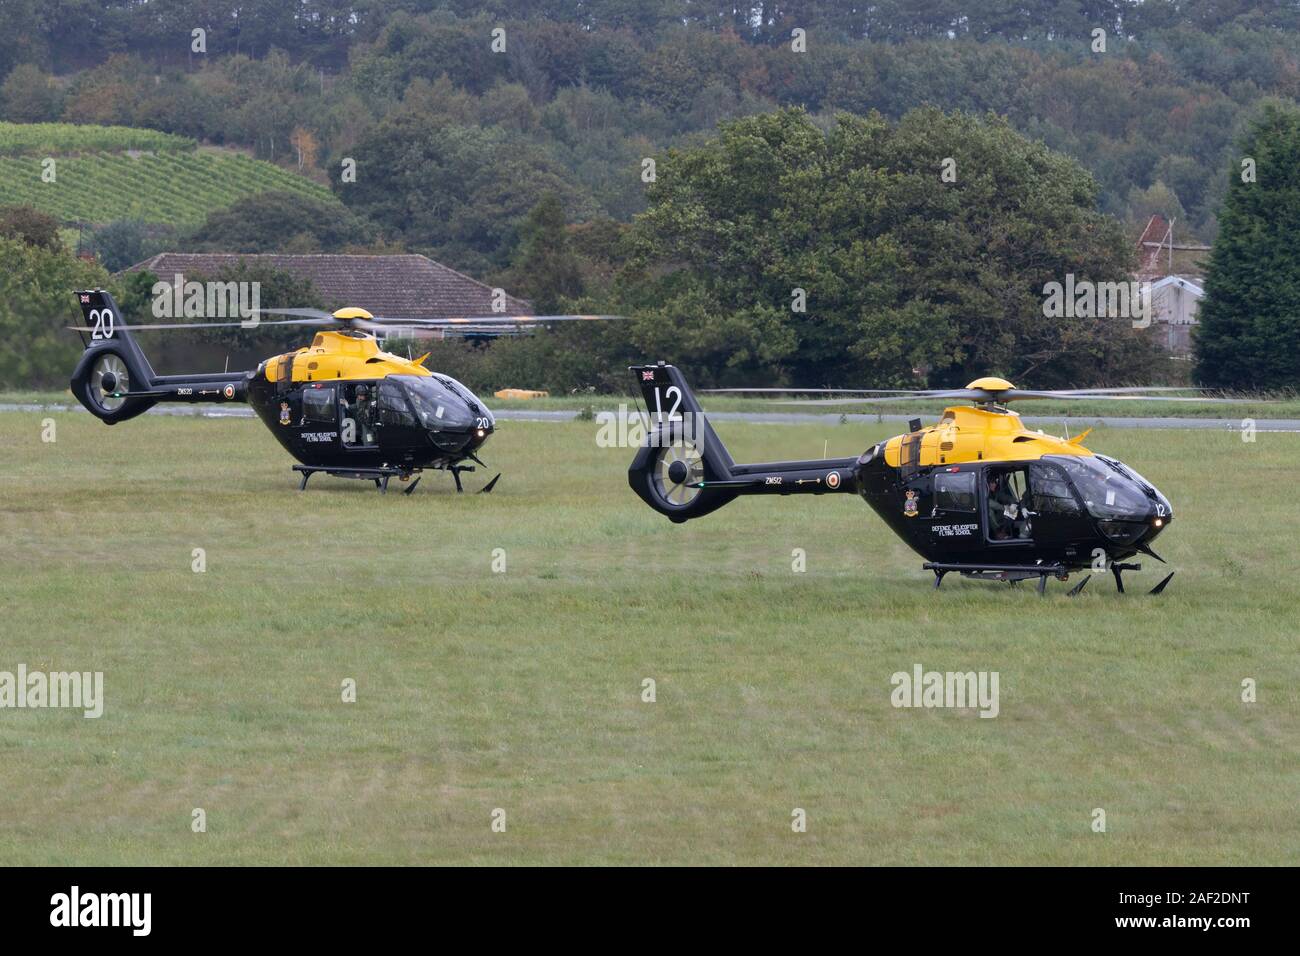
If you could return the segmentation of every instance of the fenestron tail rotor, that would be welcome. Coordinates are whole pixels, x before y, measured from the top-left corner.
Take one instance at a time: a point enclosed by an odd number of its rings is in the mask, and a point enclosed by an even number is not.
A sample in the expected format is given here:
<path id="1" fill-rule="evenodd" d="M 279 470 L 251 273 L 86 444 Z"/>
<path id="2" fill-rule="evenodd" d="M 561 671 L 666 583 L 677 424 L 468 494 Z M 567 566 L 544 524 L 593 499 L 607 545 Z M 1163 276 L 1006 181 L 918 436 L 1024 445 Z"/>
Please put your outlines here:
<path id="1" fill-rule="evenodd" d="M 672 443 L 659 449 L 656 455 L 653 467 L 653 486 L 661 498 L 670 505 L 681 507 L 691 504 L 702 491 L 701 483 L 704 479 L 703 457 L 695 442 L 684 438 L 676 438 Z"/>
<path id="2" fill-rule="evenodd" d="M 89 396 L 104 412 L 114 412 L 126 402 L 126 395 L 130 387 L 130 378 L 128 369 L 122 358 L 114 352 L 105 351 L 95 361 L 91 369 Z"/>

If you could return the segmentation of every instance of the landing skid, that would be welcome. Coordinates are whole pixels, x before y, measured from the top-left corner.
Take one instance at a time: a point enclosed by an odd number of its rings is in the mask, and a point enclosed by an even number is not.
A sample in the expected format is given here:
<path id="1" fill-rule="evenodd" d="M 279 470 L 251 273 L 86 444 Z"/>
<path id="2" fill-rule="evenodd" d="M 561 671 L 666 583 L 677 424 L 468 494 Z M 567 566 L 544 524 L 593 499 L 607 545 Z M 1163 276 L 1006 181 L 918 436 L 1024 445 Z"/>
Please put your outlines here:
<path id="1" fill-rule="evenodd" d="M 402 491 L 407 495 L 414 491 L 421 479 L 420 469 L 405 469 L 394 467 L 354 468 L 304 465 L 298 464 L 293 466 L 293 470 L 303 476 L 298 490 L 305 490 L 311 476 L 320 472 L 336 477 L 372 481 L 381 493 L 387 493 L 389 480 L 395 477 L 404 482 L 410 482 Z M 451 471 L 458 494 L 463 492 L 461 473 L 476 471 L 473 466 L 452 465 L 444 470 Z M 490 492 L 500 477 L 498 473 L 479 493 Z"/>
<path id="2" fill-rule="evenodd" d="M 1068 580 L 1071 569 L 1061 564 L 1041 565 L 1002 565 L 926 562 L 922 568 L 935 574 L 934 588 L 939 589 L 946 574 L 956 572 L 969 579 L 1000 581 L 1016 586 L 1023 581 L 1037 578 L 1037 591 L 1040 596 L 1044 595 L 1048 579 L 1054 577 L 1062 581 Z M 1111 566 L 1119 593 L 1124 593 L 1122 572 L 1128 570 L 1141 570 L 1141 564 L 1117 564 Z M 1092 575 L 1085 575 L 1067 594 L 1072 598 L 1083 591 Z M 1148 593 L 1154 595 L 1162 593 L 1174 575 L 1172 571 Z"/>
<path id="3" fill-rule="evenodd" d="M 1125 571 L 1141 571 L 1141 564 L 1123 563 L 1116 562 L 1111 564 L 1111 570 L 1116 582 L 1117 592 L 1126 593 L 1121 574 Z M 1147 594 L 1157 595 L 1163 592 L 1176 572 L 1171 571 Z"/>
<path id="4" fill-rule="evenodd" d="M 922 569 L 931 570 L 935 575 L 934 589 L 939 588 L 945 575 L 954 571 L 969 579 L 999 581 L 1016 585 L 1025 580 L 1038 579 L 1037 590 L 1040 596 L 1044 595 L 1048 577 L 1055 577 L 1063 581 L 1068 578 L 1069 570 L 1062 564 L 1042 565 L 1005 565 L 926 562 Z"/>

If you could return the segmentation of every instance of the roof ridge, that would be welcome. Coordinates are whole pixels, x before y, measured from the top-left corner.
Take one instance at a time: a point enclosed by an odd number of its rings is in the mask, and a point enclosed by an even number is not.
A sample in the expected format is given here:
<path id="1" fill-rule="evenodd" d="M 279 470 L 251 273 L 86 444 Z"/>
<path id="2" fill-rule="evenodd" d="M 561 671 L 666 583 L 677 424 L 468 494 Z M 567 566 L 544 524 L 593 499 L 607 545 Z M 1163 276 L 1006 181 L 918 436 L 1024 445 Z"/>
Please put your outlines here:
<path id="1" fill-rule="evenodd" d="M 340 253 L 209 252 L 163 251 L 122 269 L 118 276 L 146 271 L 161 275 L 175 273 L 215 273 L 239 264 L 277 269 L 311 280 L 320 294 L 329 300 L 355 304 L 359 302 L 378 314 L 381 309 L 397 315 L 420 315 L 429 310 L 439 314 L 472 315 L 498 311 L 497 291 L 504 295 L 511 311 L 534 313 L 534 307 L 527 299 L 509 293 L 506 289 L 483 282 L 422 253 L 364 254 Z"/>

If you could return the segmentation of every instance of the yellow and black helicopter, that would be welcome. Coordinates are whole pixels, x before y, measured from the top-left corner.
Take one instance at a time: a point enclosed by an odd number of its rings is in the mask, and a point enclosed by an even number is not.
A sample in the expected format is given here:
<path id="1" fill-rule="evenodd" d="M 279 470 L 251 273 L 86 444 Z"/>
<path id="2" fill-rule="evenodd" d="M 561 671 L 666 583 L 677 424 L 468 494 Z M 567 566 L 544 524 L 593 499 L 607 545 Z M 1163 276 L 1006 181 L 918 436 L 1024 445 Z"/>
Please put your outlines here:
<path id="1" fill-rule="evenodd" d="M 476 454 L 497 427 L 492 413 L 471 390 L 453 378 L 423 367 L 427 353 L 413 360 L 382 351 L 374 332 L 429 330 L 441 335 L 494 335 L 556 321 L 614 318 L 601 316 L 500 316 L 426 319 L 384 318 L 355 307 L 331 313 L 313 309 L 261 309 L 292 318 L 256 322 L 254 326 L 320 326 L 309 346 L 265 359 L 253 371 L 172 375 L 156 375 L 132 334 L 138 331 L 211 327 L 251 327 L 249 322 L 196 322 L 128 325 L 108 291 L 93 290 L 76 293 L 85 325 L 72 327 L 81 334 L 86 347 L 70 381 L 74 396 L 94 415 L 109 425 L 138 416 L 160 402 L 229 404 L 247 402 L 298 464 L 303 490 L 314 472 L 372 481 L 383 492 L 393 476 L 407 483 L 406 494 L 415 489 L 424 468 L 450 471 L 458 491 L 462 491 L 461 473 L 483 464 Z M 499 474 L 481 490 L 490 492 Z"/>
<path id="2" fill-rule="evenodd" d="M 646 438 L 629 469 L 629 484 L 644 502 L 676 523 L 706 515 L 742 494 L 859 494 L 898 536 L 923 557 L 937 589 L 946 574 L 1014 583 L 1037 578 L 1040 595 L 1051 577 L 1064 581 L 1075 571 L 1110 569 L 1121 593 L 1123 572 L 1142 569 L 1126 560 L 1142 553 L 1164 563 L 1150 545 L 1175 517 L 1169 501 L 1150 481 L 1117 459 L 1097 454 L 1082 446 L 1088 431 L 1067 440 L 1027 429 L 1007 404 L 1024 399 L 1134 399 L 1229 402 L 1234 399 L 1144 395 L 1175 390 L 1124 388 L 1059 391 L 1021 390 L 1002 378 L 980 378 L 962 389 L 899 391 L 811 390 L 863 397 L 810 400 L 821 405 L 948 399 L 974 402 L 946 408 L 937 424 L 927 427 L 914 418 L 909 432 L 877 443 L 856 458 L 736 464 L 719 438 L 679 369 L 662 363 L 630 368 L 647 406 Z M 1160 594 L 1174 575 L 1171 571 L 1149 593 Z M 791 392 L 783 389 L 726 389 L 730 392 Z M 1077 595 L 1091 578 L 1088 574 L 1068 592 Z"/>

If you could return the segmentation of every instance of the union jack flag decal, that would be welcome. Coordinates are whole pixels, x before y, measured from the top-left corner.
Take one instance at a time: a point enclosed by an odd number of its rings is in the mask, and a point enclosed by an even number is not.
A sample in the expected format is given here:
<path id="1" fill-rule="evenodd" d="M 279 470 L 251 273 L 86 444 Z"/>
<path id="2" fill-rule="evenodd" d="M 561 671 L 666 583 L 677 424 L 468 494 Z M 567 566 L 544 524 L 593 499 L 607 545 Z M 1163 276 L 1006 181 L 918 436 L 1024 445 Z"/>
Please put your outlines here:
<path id="1" fill-rule="evenodd" d="M 642 373 L 642 381 L 654 381 L 655 373 L 654 375 L 654 370 L 644 370 Z"/>

